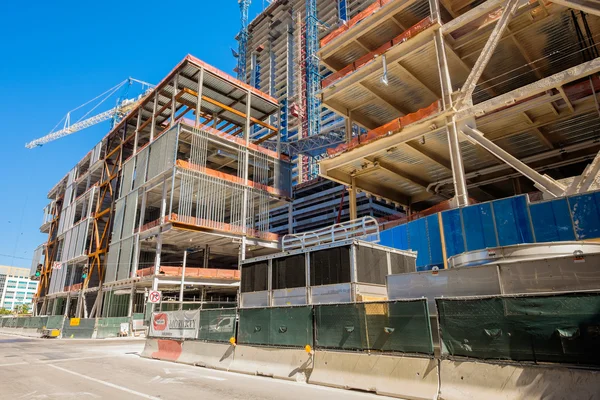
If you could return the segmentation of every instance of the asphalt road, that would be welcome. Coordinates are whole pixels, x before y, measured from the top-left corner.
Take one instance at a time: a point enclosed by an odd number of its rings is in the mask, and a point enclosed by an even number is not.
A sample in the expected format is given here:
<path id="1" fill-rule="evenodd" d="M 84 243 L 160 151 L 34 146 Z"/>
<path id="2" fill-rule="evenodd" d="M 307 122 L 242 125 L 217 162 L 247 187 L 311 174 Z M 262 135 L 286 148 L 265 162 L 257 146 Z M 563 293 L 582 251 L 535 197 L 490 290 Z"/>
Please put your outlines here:
<path id="1" fill-rule="evenodd" d="M 352 400 L 385 399 L 368 393 L 354 392 L 305 384 L 219 371 L 173 363 L 146 359 L 139 357 L 145 342 L 139 339 L 83 340 L 34 339 L 0 334 L 0 400 L 33 399 L 111 399 L 200 399 L 204 400 L 241 399 L 245 400 L 264 399 L 284 399 L 321 400 L 344 399 Z"/>

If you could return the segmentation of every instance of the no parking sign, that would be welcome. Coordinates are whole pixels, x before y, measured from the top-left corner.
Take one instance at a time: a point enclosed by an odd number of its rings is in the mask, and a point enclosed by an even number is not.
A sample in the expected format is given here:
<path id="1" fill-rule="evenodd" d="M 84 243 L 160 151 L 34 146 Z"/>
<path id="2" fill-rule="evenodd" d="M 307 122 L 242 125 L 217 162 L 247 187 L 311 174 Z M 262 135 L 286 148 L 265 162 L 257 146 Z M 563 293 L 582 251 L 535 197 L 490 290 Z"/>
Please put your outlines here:
<path id="1" fill-rule="evenodd" d="M 160 303 L 161 299 L 161 292 L 159 291 L 150 291 L 149 294 L 149 302 L 155 304 Z"/>

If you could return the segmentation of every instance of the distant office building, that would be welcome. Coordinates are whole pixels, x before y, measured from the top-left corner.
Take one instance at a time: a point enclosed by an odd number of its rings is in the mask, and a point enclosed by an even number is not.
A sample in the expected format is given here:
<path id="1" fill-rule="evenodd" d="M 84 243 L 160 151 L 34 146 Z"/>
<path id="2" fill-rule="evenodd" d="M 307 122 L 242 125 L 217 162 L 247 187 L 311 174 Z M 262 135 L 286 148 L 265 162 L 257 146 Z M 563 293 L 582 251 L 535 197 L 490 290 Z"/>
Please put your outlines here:
<path id="1" fill-rule="evenodd" d="M 29 279 L 29 269 L 6 266 L 0 266 L 0 308 L 4 308 L 8 310 L 12 310 L 17 306 L 24 304 L 32 304 L 32 299 L 36 292 L 38 282 Z"/>

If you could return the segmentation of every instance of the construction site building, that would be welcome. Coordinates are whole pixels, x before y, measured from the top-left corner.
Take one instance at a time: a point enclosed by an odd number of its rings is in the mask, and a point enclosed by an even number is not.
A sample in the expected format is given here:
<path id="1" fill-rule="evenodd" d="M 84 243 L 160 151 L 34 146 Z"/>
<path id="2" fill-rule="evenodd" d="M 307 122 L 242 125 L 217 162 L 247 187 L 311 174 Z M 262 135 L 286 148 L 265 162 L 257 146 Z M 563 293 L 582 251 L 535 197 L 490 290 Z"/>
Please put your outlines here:
<path id="1" fill-rule="evenodd" d="M 316 94 L 321 85 L 321 80 L 330 73 L 326 67 L 318 65 L 316 52 L 319 38 L 324 37 L 328 31 L 342 25 L 348 20 L 359 14 L 371 4 L 373 0 L 355 0 L 319 1 L 294 0 L 272 2 L 255 19 L 245 26 L 249 1 L 240 1 L 242 12 L 242 31 L 238 37 L 240 44 L 237 73 L 240 79 L 277 99 L 282 107 L 282 136 L 284 140 L 283 151 L 289 154 L 293 165 L 292 178 L 295 185 L 293 207 L 276 209 L 272 217 L 272 232 L 286 233 L 290 224 L 287 217 L 289 212 L 293 232 L 305 232 L 350 219 L 350 203 L 345 186 L 318 179 L 317 161 L 327 155 L 327 150 L 344 142 L 346 125 L 343 117 L 329 109 L 317 105 L 317 113 L 309 111 L 308 101 L 318 101 Z M 378 198 L 359 195 L 357 202 L 357 216 L 373 216 L 377 218 L 395 218 L 404 216 L 405 210 L 397 204 Z M 258 126 L 251 134 L 253 138 L 260 138 L 269 132 Z M 306 65 L 314 60 L 318 67 L 318 73 L 311 72 Z M 361 127 L 355 126 L 354 130 L 358 133 Z"/>
<path id="2" fill-rule="evenodd" d="M 37 249 L 32 268 L 40 264 L 40 282 L 36 302 L 36 314 L 86 318 L 124 316 L 150 311 L 153 307 L 145 307 L 149 290 L 163 292 L 161 309 L 235 306 L 239 283 L 238 260 L 276 251 L 279 247 L 278 235 L 269 232 L 270 211 L 289 202 L 291 191 L 291 166 L 288 157 L 278 152 L 279 130 L 279 105 L 277 100 L 237 80 L 191 56 L 187 56 L 49 192 L 50 205 L 45 209 L 42 231 L 49 234 L 48 242 Z M 276 149 L 270 150 L 253 143 L 249 135 L 256 125 L 267 129 Z"/>
<path id="3" fill-rule="evenodd" d="M 597 92 L 600 87 L 598 50 L 595 41 L 600 33 L 599 12 L 570 1 L 527 1 L 381 0 L 373 2 L 367 9 L 321 39 L 318 55 L 321 64 L 332 72 L 322 83 L 320 99 L 326 107 L 346 117 L 347 126 L 361 126 L 365 132 L 328 151 L 329 157 L 319 162 L 322 177 L 421 211 L 450 198 L 453 207 L 533 192 L 533 201 L 582 193 L 592 188 L 599 168 L 595 159 L 598 153 L 599 113 Z"/>

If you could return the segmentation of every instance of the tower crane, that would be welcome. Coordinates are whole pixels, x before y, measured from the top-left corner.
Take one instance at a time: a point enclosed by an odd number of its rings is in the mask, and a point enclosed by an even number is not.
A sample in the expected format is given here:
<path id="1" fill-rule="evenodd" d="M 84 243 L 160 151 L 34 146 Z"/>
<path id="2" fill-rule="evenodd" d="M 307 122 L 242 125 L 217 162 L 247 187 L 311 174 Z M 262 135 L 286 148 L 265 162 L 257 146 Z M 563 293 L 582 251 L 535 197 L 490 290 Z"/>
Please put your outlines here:
<path id="1" fill-rule="evenodd" d="M 132 110 L 136 107 L 142 99 L 154 86 L 146 82 L 132 78 L 128 78 L 94 98 L 67 113 L 52 130 L 49 134 L 28 143 L 24 146 L 29 149 L 35 148 L 95 125 L 105 121 L 112 120 L 113 126 Z M 142 85 L 142 94 L 132 99 L 117 100 L 117 105 L 113 108 L 95 115 L 88 117 L 94 110 L 127 84 L 127 89 L 134 83 L 138 83 Z M 72 113 L 94 102 L 95 101 L 99 102 L 75 122 L 71 123 L 71 117 Z M 62 128 L 56 130 L 62 122 L 63 124 Z"/>

